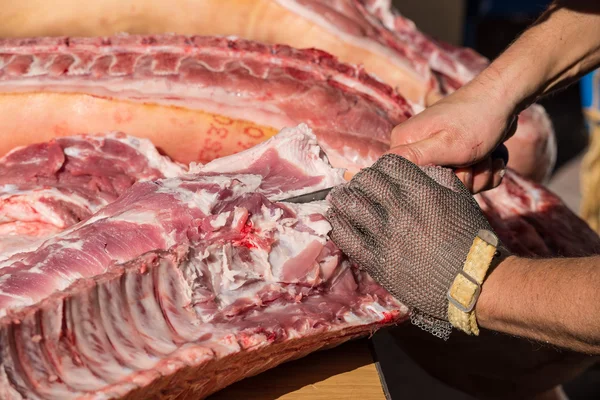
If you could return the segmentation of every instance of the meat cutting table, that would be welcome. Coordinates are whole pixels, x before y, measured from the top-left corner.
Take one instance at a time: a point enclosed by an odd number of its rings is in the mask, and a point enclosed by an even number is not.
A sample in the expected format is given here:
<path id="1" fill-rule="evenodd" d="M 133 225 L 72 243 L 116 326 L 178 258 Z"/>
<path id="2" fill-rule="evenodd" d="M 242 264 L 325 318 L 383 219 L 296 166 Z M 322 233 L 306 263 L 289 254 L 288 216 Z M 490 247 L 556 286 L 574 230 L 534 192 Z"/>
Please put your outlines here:
<path id="1" fill-rule="evenodd" d="M 211 396 L 209 400 L 227 400 L 236 399 L 259 400 L 275 399 L 290 400 L 331 400 L 335 399 L 362 400 L 386 400 L 384 385 L 380 379 L 379 373 L 367 340 L 359 340 L 346 343 L 334 349 L 317 352 L 299 360 L 287 363 L 254 377 L 243 380 Z"/>

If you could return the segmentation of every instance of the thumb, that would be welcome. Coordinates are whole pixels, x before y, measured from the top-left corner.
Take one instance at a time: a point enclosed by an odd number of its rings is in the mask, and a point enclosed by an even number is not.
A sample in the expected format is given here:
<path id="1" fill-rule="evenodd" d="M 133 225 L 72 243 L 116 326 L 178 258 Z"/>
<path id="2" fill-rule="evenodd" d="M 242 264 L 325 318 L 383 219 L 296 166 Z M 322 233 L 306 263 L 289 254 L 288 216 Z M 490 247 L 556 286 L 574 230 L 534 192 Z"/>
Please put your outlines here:
<path id="1" fill-rule="evenodd" d="M 421 166 L 430 165 L 455 166 L 466 164 L 469 160 L 465 156 L 464 152 L 455 148 L 457 143 L 453 141 L 447 131 L 441 131 L 425 139 L 413 143 L 407 144 L 397 145 L 391 148 L 387 153 L 397 154 L 405 158 L 413 163 Z"/>

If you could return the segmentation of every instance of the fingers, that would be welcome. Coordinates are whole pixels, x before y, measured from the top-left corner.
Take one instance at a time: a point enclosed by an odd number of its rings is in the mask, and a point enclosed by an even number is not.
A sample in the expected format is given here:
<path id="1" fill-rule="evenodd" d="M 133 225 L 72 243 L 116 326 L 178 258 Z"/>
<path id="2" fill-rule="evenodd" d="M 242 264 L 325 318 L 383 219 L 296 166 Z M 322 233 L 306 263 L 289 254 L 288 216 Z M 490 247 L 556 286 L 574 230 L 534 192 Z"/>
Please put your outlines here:
<path id="1" fill-rule="evenodd" d="M 441 167 L 427 166 L 421 168 L 428 176 L 440 185 L 445 187 L 455 192 L 460 192 L 462 193 L 467 191 L 462 183 L 452 169 Z"/>
<path id="2" fill-rule="evenodd" d="M 503 159 L 499 158 L 495 159 L 489 157 L 484 160 L 470 167 L 458 169 L 456 173 L 459 178 L 471 193 L 475 194 L 483 191 L 492 189 L 498 186 L 501 182 L 506 170 L 506 166 Z"/>
<path id="3" fill-rule="evenodd" d="M 475 154 L 466 154 L 463 148 L 460 144 L 453 140 L 447 131 L 441 131 L 429 137 L 413 143 L 400 145 L 390 148 L 389 153 L 400 155 L 415 164 L 420 165 L 441 165 L 454 166 L 467 164 L 478 156 Z"/>
<path id="4" fill-rule="evenodd" d="M 492 165 L 493 173 L 493 177 L 492 188 L 496 187 L 500 185 L 504 176 L 506 172 L 506 164 L 501 160 L 495 159 L 497 160 L 494 160 Z"/>
<path id="5" fill-rule="evenodd" d="M 387 175 L 375 168 L 378 162 L 372 167 L 366 168 L 357 173 L 348 185 L 351 188 L 357 189 L 373 202 L 387 208 L 392 207 L 403 201 L 402 191 L 408 189 L 402 185 L 397 185 Z"/>
<path id="6" fill-rule="evenodd" d="M 327 218 L 332 226 L 332 230 L 330 234 L 331 240 L 352 260 L 362 267 L 368 270 L 372 269 L 376 262 L 373 245 L 365 240 L 365 236 L 358 232 L 355 226 L 347 219 L 343 215 L 338 208 L 332 207 L 327 214 Z"/>
<path id="7" fill-rule="evenodd" d="M 486 157 L 486 158 L 472 167 L 473 171 L 473 188 L 472 193 L 478 193 L 484 190 L 490 189 L 492 188 L 493 180 L 492 161 L 491 157 Z"/>
<path id="8" fill-rule="evenodd" d="M 477 193 L 497 187 L 501 182 L 504 175 L 509 156 L 508 149 L 502 144 L 495 149 L 490 155 L 479 162 L 469 167 L 458 168 L 455 173 L 460 180 L 471 193 Z M 391 177 L 398 182 L 406 181 L 407 173 L 410 169 L 410 163 L 403 163 L 393 156 L 398 155 L 395 151 L 394 154 L 385 155 L 381 157 L 373 167 L 378 169 Z M 426 167 L 421 167 L 422 170 L 426 172 L 429 177 L 433 179 L 439 184 L 455 191 L 458 191 L 457 183 L 449 170 L 444 168 Z M 411 182 L 415 183 L 414 178 L 411 178 Z"/>
<path id="9" fill-rule="evenodd" d="M 448 168 L 433 166 L 420 167 L 395 154 L 385 154 L 371 168 L 363 169 L 352 181 L 350 185 L 357 188 L 380 204 L 389 207 L 410 207 L 405 202 L 416 190 L 424 194 L 428 193 L 434 182 L 457 193 L 464 193 L 468 192 L 452 170 Z M 385 187 L 386 191 L 381 190 Z"/>
<path id="10" fill-rule="evenodd" d="M 466 167 L 462 168 L 455 169 L 455 173 L 467 189 L 471 192 L 473 192 L 473 184 L 474 180 L 473 173 L 473 168 L 471 167 Z"/>
<path id="11" fill-rule="evenodd" d="M 406 189 L 410 190 L 411 186 L 420 181 L 426 180 L 422 173 L 422 168 L 412 163 L 407 159 L 395 154 L 385 154 L 377 160 L 377 161 L 371 168 L 375 169 L 384 174 L 387 178 L 392 180 L 395 184 L 399 185 L 401 189 Z"/>
<path id="12" fill-rule="evenodd" d="M 351 224 L 363 232 L 376 235 L 383 225 L 383 221 L 387 219 L 387 214 L 382 207 L 370 201 L 369 197 L 359 189 L 355 189 L 347 186 L 335 190 L 330 198 L 330 203 L 335 210 L 340 215 Z"/>

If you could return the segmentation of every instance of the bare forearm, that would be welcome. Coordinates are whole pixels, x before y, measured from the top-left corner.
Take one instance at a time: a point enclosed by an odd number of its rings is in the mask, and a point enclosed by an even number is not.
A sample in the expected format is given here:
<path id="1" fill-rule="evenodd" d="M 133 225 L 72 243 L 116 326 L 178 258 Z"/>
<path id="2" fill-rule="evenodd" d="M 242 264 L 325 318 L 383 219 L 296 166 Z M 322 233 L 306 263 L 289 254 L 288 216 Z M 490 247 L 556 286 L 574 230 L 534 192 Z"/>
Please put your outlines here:
<path id="1" fill-rule="evenodd" d="M 568 259 L 536 260 L 511 257 L 504 261 L 493 271 L 485 282 L 476 310 L 477 319 L 481 327 L 539 341 L 585 353 L 600 354 L 600 256 L 586 258 Z"/>
<path id="2" fill-rule="evenodd" d="M 600 65 L 600 1 L 593 1 L 573 0 L 569 1 L 556 1 L 539 19 L 534 25 L 530 28 L 483 72 L 472 82 L 471 87 L 483 86 L 499 97 L 500 102 L 513 107 L 518 111 L 531 104 L 538 98 L 571 82 Z"/>

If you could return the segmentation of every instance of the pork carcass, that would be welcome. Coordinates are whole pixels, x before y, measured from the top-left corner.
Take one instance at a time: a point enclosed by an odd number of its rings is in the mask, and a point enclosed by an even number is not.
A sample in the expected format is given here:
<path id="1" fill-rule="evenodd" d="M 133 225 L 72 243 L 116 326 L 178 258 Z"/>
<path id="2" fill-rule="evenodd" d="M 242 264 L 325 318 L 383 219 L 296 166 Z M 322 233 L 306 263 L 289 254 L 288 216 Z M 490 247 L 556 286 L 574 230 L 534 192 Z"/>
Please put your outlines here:
<path id="1" fill-rule="evenodd" d="M 178 162 L 207 161 L 237 152 L 264 140 L 282 127 L 305 122 L 313 129 L 333 166 L 354 172 L 373 163 L 389 146 L 391 128 L 414 114 L 411 105 L 388 86 L 371 77 L 360 68 L 341 63 L 329 54 L 314 50 L 298 50 L 282 45 L 269 46 L 241 39 L 177 36 L 123 36 L 75 39 L 64 38 L 8 39 L 0 42 L 0 114 L 10 114 L 0 144 L 2 150 L 33 140 L 48 140 L 55 136 L 83 132 L 121 131 L 148 138 Z M 480 197 L 493 205 L 496 197 L 502 197 L 501 214 L 544 242 L 552 222 L 539 216 L 553 202 L 534 201 L 533 192 L 520 189 L 523 185 L 513 184 L 508 173 L 512 197 L 500 196 L 504 189 L 488 192 Z M 564 239 L 557 252 L 561 253 L 580 239 Z M 531 209 L 524 210 L 521 198 L 532 203 Z M 533 218 L 538 226 L 535 230 L 526 218 Z"/>
<path id="2" fill-rule="evenodd" d="M 1 108 L 12 117 L 5 119 L 6 131 L 21 134 L 3 136 L 3 141 L 26 139 L 21 144 L 73 133 L 118 130 L 152 139 L 168 154 L 180 161 L 205 160 L 235 152 L 264 140 L 280 127 L 305 121 L 312 127 L 334 165 L 354 170 L 369 165 L 388 147 L 390 128 L 412 115 L 411 106 L 389 87 L 366 74 L 362 69 L 341 63 L 326 53 L 312 50 L 295 50 L 286 46 L 269 46 L 238 39 L 170 36 L 153 37 L 126 36 L 90 39 L 43 39 L 4 41 L 2 47 L 0 80 Z M 542 248 L 552 254 L 590 254 L 598 251 L 598 238 L 557 199 L 545 190 L 509 172 L 501 188 L 484 194 L 479 199 L 496 230 L 515 252 L 527 255 L 538 254 Z M 532 354 L 531 371 L 546 361 L 541 355 L 556 353 L 552 350 L 542 351 L 530 346 L 516 355 Z M 310 337 L 311 346 L 336 339 L 337 333 Z M 575 363 L 555 358 L 555 366 L 573 370 Z M 548 388 L 563 381 L 553 376 L 542 383 Z M 144 241 L 125 238 L 113 244 L 138 244 Z M 556 228 L 572 227 L 572 237 Z M 9 260 L 16 266 L 21 262 L 18 253 Z M 288 353 L 304 354 L 300 344 Z M 72 251 L 78 251 L 79 242 L 74 242 Z M 227 165 L 234 162 L 221 160 L 215 161 Z M 102 226 L 98 220 L 92 226 Z"/>
<path id="3" fill-rule="evenodd" d="M 5 399 L 201 398 L 235 381 L 322 348 L 336 344 L 406 318 L 408 310 L 362 272 L 356 269 L 327 238 L 326 202 L 299 205 L 276 202 L 282 199 L 345 182 L 342 170 L 331 168 L 308 128 L 302 124 L 244 152 L 190 168 L 171 178 L 138 182 L 91 217 L 38 244 L 36 248 L 17 253 L 0 262 L 0 393 Z M 503 208 L 484 203 L 484 209 L 494 228 L 511 250 L 527 255 L 581 255 L 599 250 L 599 239 L 551 194 L 513 175 L 500 188 Z M 527 352 L 529 343 L 512 338 L 522 360 L 529 354 L 527 368 L 545 368 L 544 386 L 524 386 L 544 390 L 565 378 L 554 365 L 568 364 L 571 372 L 578 368 L 571 355 L 564 353 L 547 370 L 548 351 Z M 545 209 L 556 233 L 545 238 L 540 235 L 546 227 L 534 222 L 526 231 L 527 223 L 508 220 L 538 209 Z M 62 143 L 76 144 L 78 149 L 91 148 L 103 139 L 88 136 L 62 139 Z M 25 167 L 49 146 L 33 145 L 22 150 L 32 157 L 19 159 Z M 79 171 L 97 168 L 98 158 L 82 156 L 78 161 Z M 72 182 L 73 193 L 89 184 L 88 178 Z M 566 246 L 570 236 L 579 240 L 578 247 Z M 136 139 L 118 135 L 132 144 Z M 121 146 L 124 156 L 132 152 Z M 530 192 L 538 203 L 529 202 Z M 516 233 L 529 240 L 516 240 Z M 439 348 L 441 355 L 448 346 Z"/>
<path id="4" fill-rule="evenodd" d="M 160 155 L 150 141 L 115 133 L 109 133 L 100 138 L 84 135 L 56 139 L 49 142 L 31 145 L 14 149 L 0 159 L 0 260 L 29 245 L 33 246 L 41 240 L 51 236 L 80 221 L 86 219 L 102 207 L 112 202 L 135 182 L 154 179 L 179 176 L 187 169 Z"/>
<path id="5" fill-rule="evenodd" d="M 194 161 L 204 162 L 240 151 L 263 141 L 282 128 L 307 122 L 314 130 L 334 165 L 356 171 L 366 163 L 371 163 L 389 147 L 389 134 L 393 126 L 412 116 L 412 108 L 403 98 L 359 68 L 340 63 L 331 55 L 315 50 L 296 50 L 286 46 L 269 46 L 250 41 L 223 38 L 170 36 L 153 37 L 139 36 L 119 36 L 109 38 L 67 39 L 0 40 L 0 114 L 6 124 L 0 135 L 0 153 L 16 146 L 82 132 L 122 131 L 134 136 L 147 138 L 177 161 L 188 163 Z"/>
<path id="6" fill-rule="evenodd" d="M 470 49 L 458 48 L 431 38 L 419 31 L 413 22 L 399 14 L 388 0 L 178 0 L 176 6 L 156 0 L 127 2 L 108 0 L 89 5 L 72 0 L 48 3 L 26 0 L 18 2 L 8 0 L 1 3 L 0 18 L 4 23 L 0 28 L 0 37 L 57 36 L 100 36 L 126 32 L 138 34 L 176 33 L 192 35 L 232 35 L 271 44 L 285 44 L 298 48 L 318 48 L 335 55 L 345 62 L 364 66 L 366 70 L 396 89 L 403 97 L 421 106 L 428 106 L 469 81 L 488 64 L 488 60 Z M 548 178 L 554 166 L 556 155 L 556 144 L 551 123 L 542 106 L 534 105 L 521 113 L 516 134 L 506 143 L 511 153 L 509 166 L 524 176 L 539 181 Z"/>
<path id="7" fill-rule="evenodd" d="M 342 171 L 330 167 L 309 129 L 303 125 L 285 131 L 263 144 L 245 152 L 219 160 L 178 177 L 136 183 L 119 198 L 89 218 L 43 242 L 35 251 L 16 254 L 0 264 L 0 397 L 8 399 L 201 398 L 233 382 L 302 355 L 368 333 L 378 327 L 405 319 L 408 310 L 366 275 L 354 267 L 327 238 L 330 226 L 323 216 L 328 207 L 326 202 L 299 205 L 275 202 L 279 199 L 345 182 Z"/>

